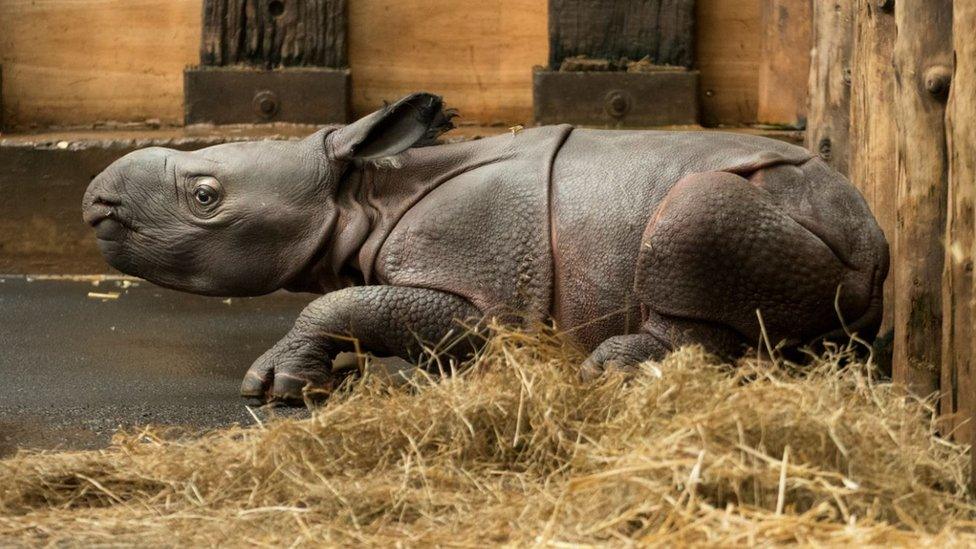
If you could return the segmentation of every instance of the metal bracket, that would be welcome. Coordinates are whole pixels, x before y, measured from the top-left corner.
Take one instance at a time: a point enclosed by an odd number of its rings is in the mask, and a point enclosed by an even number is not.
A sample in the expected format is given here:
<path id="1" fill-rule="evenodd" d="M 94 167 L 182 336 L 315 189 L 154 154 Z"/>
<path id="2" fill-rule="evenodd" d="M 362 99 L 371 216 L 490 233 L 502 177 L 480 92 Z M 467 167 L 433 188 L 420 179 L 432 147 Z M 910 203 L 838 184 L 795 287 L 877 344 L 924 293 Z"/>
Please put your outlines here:
<path id="1" fill-rule="evenodd" d="M 190 67 L 184 72 L 185 124 L 225 124 L 282 122 L 316 124 L 343 123 L 348 122 L 350 107 L 350 71 L 346 69 L 318 68 L 309 67 L 268 70 L 257 70 L 239 67 Z"/>
<path id="2" fill-rule="evenodd" d="M 610 71 L 570 72 L 553 71 L 537 67 L 534 72 L 534 111 L 536 123 L 545 124 L 563 123 L 615 127 L 643 127 L 697 124 L 699 112 L 698 88 L 699 72 L 689 70 L 665 70 L 650 72 L 614 72 Z"/>

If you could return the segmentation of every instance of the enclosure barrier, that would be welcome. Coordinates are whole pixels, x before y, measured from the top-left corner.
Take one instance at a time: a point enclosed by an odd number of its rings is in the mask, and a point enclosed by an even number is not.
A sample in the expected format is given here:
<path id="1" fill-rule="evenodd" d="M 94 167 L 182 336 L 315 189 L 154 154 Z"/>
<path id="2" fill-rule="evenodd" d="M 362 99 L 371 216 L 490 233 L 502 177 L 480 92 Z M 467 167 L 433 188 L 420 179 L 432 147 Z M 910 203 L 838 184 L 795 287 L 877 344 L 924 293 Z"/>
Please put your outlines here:
<path id="1" fill-rule="evenodd" d="M 814 36 L 807 145 L 820 153 L 836 168 L 849 174 L 865 195 L 892 245 L 892 268 L 885 294 L 891 306 L 884 324 L 894 328 L 893 378 L 918 395 L 938 394 L 939 413 L 945 418 L 944 432 L 967 444 L 976 443 L 976 375 L 973 357 L 976 345 L 973 266 L 976 176 L 976 3 L 958 0 L 857 0 L 848 5 L 830 0 L 814 0 Z"/>

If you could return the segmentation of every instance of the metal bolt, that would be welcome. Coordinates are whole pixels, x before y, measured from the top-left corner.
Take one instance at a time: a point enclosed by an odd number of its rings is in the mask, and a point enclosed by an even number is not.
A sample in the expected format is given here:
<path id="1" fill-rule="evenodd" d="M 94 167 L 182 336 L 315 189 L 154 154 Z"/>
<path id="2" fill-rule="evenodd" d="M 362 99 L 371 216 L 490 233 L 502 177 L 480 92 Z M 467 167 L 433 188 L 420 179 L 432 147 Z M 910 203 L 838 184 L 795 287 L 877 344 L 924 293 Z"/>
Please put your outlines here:
<path id="1" fill-rule="evenodd" d="M 257 93 L 252 101 L 252 105 L 256 114 L 262 118 L 269 120 L 273 119 L 278 113 L 280 105 L 277 95 L 271 91 L 265 90 Z"/>
<path id="2" fill-rule="evenodd" d="M 952 76 L 952 71 L 949 67 L 942 65 L 938 65 L 929 68 L 925 71 L 924 80 L 925 89 L 935 98 L 939 100 L 943 100 L 947 98 L 950 89 Z"/>
<path id="3" fill-rule="evenodd" d="M 608 93 L 605 98 L 605 110 L 611 117 L 620 118 L 624 116 L 631 108 L 631 101 L 626 92 L 619 90 L 613 90 Z"/>

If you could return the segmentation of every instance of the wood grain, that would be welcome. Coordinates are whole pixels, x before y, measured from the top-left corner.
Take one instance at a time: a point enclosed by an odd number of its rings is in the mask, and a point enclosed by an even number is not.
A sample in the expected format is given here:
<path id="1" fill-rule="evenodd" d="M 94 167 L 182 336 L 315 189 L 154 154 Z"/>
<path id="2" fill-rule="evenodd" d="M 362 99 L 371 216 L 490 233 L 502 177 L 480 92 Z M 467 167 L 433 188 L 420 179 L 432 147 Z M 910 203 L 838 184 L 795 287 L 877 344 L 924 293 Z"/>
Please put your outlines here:
<path id="1" fill-rule="evenodd" d="M 106 121 L 139 121 L 150 118 L 177 125 L 182 121 L 183 69 L 200 61 L 202 0 L 1 0 L 0 5 L 0 61 L 4 66 L 3 90 L 5 121 L 14 127 L 80 125 Z M 349 63 L 352 69 L 354 110 L 360 115 L 410 91 L 426 89 L 444 94 L 450 103 L 462 109 L 462 123 L 511 125 L 531 120 L 532 67 L 548 60 L 547 6 L 542 0 L 357 0 L 349 3 Z M 696 9 L 696 57 L 701 72 L 703 121 L 713 124 L 746 124 L 756 122 L 759 0 L 699 0 Z"/>
<path id="2" fill-rule="evenodd" d="M 647 56 L 656 64 L 691 67 L 694 60 L 694 0 L 609 0 L 598 2 L 590 0 L 549 0 L 549 22 L 550 39 L 549 68 L 556 71 L 565 58 L 582 55 L 590 58 L 614 60 L 625 58 L 637 61 Z"/>
<path id="3" fill-rule="evenodd" d="M 818 153 L 831 166 L 845 175 L 849 174 L 850 152 L 849 134 L 851 111 L 851 59 L 853 40 L 853 3 L 834 0 L 813 0 L 813 25 L 814 45 L 811 55 L 811 62 L 806 147 Z"/>
<path id="4" fill-rule="evenodd" d="M 812 45 L 812 13 L 811 0 L 762 0 L 761 23 L 761 49 L 758 78 L 757 120 L 761 123 L 803 128 L 806 122 L 807 92 L 810 70 L 810 52 Z"/>
<path id="5" fill-rule="evenodd" d="M 896 33 L 894 15 L 879 9 L 875 0 L 854 0 L 854 33 L 852 51 L 851 119 L 850 132 L 850 178 L 863 194 L 887 238 L 892 255 L 894 255 L 897 210 L 895 157 L 897 145 L 894 106 L 894 78 L 892 62 L 894 38 Z M 894 305 L 896 297 L 893 274 L 889 272 L 884 289 L 885 310 L 881 334 L 893 329 Z"/>
<path id="6" fill-rule="evenodd" d="M 758 81 L 760 54 L 760 0 L 697 0 L 697 35 L 696 48 L 697 64 L 701 74 L 701 90 L 702 122 L 707 125 L 730 124 L 750 124 L 756 122 L 758 97 Z"/>
<path id="7" fill-rule="evenodd" d="M 898 215 L 893 271 L 897 297 L 894 311 L 895 331 L 893 365 L 893 379 L 918 395 L 926 396 L 938 391 L 942 332 L 942 280 L 945 252 L 942 244 L 945 234 L 947 177 L 945 118 L 945 100 L 952 63 L 952 0 L 899 0 L 894 4 L 897 33 L 894 44 L 895 90 L 895 116 L 898 140 L 896 160 Z"/>
<path id="8" fill-rule="evenodd" d="M 943 310 L 942 389 L 941 412 L 950 418 L 949 428 L 955 429 L 955 439 L 964 444 L 976 444 L 976 335 L 976 313 L 974 267 L 976 252 L 976 157 L 976 37 L 972 32 L 957 32 L 963 29 L 976 29 L 976 5 L 972 2 L 954 2 L 954 37 L 955 69 L 948 106 L 947 126 L 948 138 L 948 196 Z"/>
<path id="9" fill-rule="evenodd" d="M 504 0 L 497 2 L 484 2 L 441 0 L 358 0 L 350 3 L 350 64 L 353 70 L 353 108 L 357 115 L 368 113 L 383 103 L 413 91 L 424 90 L 444 95 L 447 103 L 461 111 L 460 123 L 509 124 L 530 122 L 532 114 L 531 67 L 546 64 L 547 50 L 546 3 L 535 0 Z"/>
<path id="10" fill-rule="evenodd" d="M 0 4 L 0 62 L 4 67 L 3 91 L 5 123 L 12 127 L 87 124 L 105 120 L 132 121 L 154 118 L 176 123 L 182 119 L 182 72 L 185 66 L 196 63 L 199 55 L 201 8 L 200 0 L 91 0 L 82 2 L 70 0 L 3 0 Z"/>
<path id="11" fill-rule="evenodd" d="M 344 68 L 347 64 L 347 22 L 346 0 L 217 0 L 203 0 L 203 33 L 201 47 L 201 64 L 211 66 L 248 65 L 269 69 L 278 67 L 305 66 Z"/>

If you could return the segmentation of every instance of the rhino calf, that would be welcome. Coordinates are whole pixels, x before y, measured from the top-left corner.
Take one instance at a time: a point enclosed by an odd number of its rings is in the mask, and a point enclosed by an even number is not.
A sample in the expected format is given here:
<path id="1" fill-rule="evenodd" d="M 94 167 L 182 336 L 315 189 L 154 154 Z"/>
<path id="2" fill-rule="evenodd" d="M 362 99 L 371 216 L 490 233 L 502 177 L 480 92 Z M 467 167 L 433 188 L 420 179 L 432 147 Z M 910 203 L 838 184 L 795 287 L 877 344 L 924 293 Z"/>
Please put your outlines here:
<path id="1" fill-rule="evenodd" d="M 127 154 L 94 179 L 83 198 L 84 219 L 94 227 L 102 254 L 113 267 L 166 287 L 214 296 L 259 296 L 281 288 L 326 294 L 306 307 L 289 333 L 250 367 L 242 386 L 242 396 L 259 401 L 301 402 L 303 388 L 333 385 L 332 359 L 355 346 L 379 355 L 416 359 L 427 343 L 444 341 L 462 321 L 498 315 L 518 321 L 551 319 L 592 353 L 581 368 L 591 374 L 656 358 L 681 345 L 695 343 L 730 358 L 760 341 L 759 311 L 769 338 L 795 346 L 843 334 L 842 325 L 868 339 L 876 333 L 882 314 L 882 285 L 888 270 L 888 244 L 862 197 L 846 179 L 802 148 L 764 138 L 732 133 L 587 130 L 563 126 L 541 127 L 470 142 L 417 147 L 451 125 L 439 97 L 418 92 L 347 126 L 326 128 L 299 142 L 253 142 L 218 145 L 190 153 L 154 147 Z M 477 345 L 472 338 L 457 343 L 447 352 L 460 359 Z"/>

